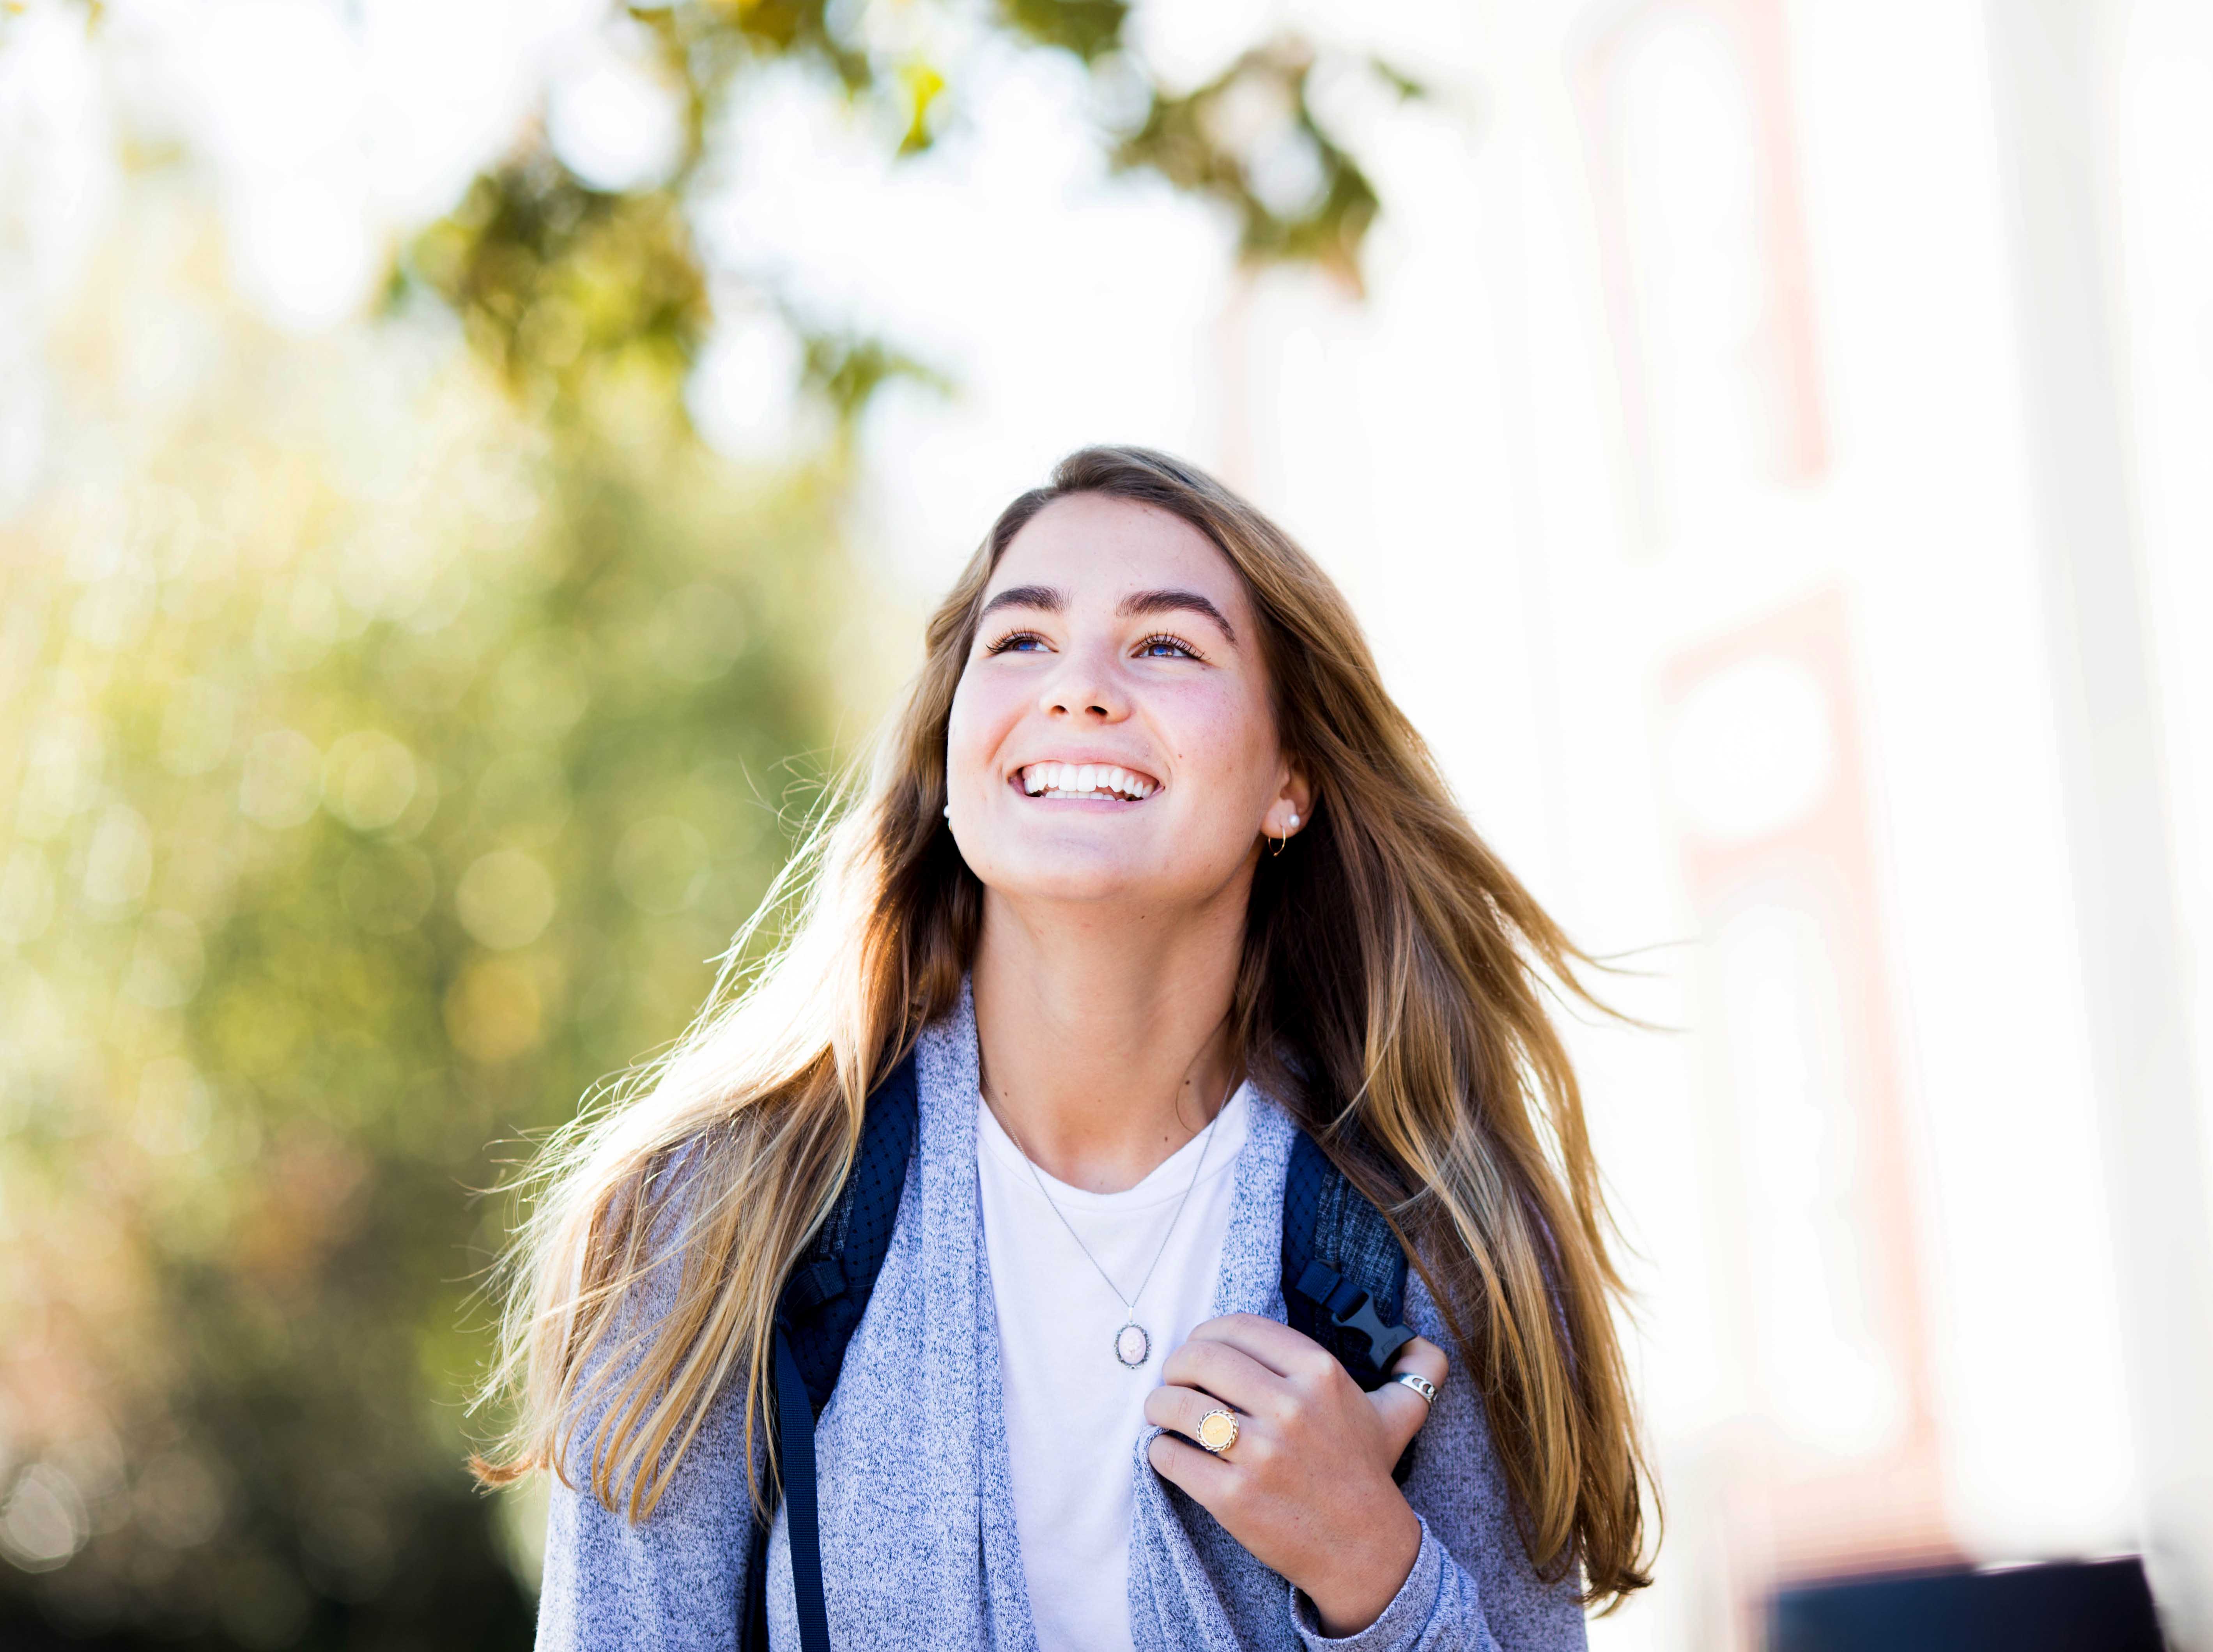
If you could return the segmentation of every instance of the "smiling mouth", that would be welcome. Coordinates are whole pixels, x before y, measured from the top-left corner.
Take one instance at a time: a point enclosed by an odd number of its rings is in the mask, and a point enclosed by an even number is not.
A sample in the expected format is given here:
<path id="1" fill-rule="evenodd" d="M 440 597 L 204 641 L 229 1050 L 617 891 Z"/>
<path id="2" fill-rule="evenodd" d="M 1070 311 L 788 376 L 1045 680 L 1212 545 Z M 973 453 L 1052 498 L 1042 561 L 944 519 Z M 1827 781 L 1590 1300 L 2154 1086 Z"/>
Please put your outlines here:
<path id="1" fill-rule="evenodd" d="M 1115 765 L 1046 762 L 1029 765 L 1018 771 L 1014 779 L 1027 796 L 1052 800 L 1101 800 L 1138 802 L 1160 789 L 1160 782 L 1149 776 Z"/>

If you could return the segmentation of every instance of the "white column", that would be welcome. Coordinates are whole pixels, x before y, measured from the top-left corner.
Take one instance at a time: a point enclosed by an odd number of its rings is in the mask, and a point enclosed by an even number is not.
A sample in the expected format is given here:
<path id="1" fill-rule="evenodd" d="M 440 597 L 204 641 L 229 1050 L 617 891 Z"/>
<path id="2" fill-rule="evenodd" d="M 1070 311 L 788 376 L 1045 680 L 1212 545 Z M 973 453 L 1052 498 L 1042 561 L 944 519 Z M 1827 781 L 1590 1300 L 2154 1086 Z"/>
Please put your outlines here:
<path id="1" fill-rule="evenodd" d="M 2173 1642 L 2181 1652 L 2213 1649 L 2213 1227 L 2189 1038 L 2170 821 L 2125 422 L 2118 297 L 2116 137 L 2112 93 L 2122 0 L 1990 0 L 1987 9 L 1999 155 L 2008 198 L 2049 666 L 2060 752 L 2082 982 L 2100 1113 L 2147 1556 Z M 2065 1336 L 2070 1304 L 2052 1301 L 2051 1336 Z M 1960 615 L 1964 647 L 1972 649 L 1972 615 Z"/>

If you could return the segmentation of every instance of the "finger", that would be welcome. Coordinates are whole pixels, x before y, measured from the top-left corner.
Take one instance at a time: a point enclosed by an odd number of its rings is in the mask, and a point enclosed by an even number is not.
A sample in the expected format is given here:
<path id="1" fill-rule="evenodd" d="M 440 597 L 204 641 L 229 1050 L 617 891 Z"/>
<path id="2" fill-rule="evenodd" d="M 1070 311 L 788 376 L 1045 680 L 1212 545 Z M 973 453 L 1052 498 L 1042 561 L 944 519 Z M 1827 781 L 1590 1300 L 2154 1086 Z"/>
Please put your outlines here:
<path id="1" fill-rule="evenodd" d="M 1194 1338 L 1173 1352 L 1162 1366 L 1162 1381 L 1205 1392 L 1243 1412 L 1278 1417 L 1293 1398 L 1283 1379 L 1273 1370 L 1240 1349 L 1224 1342 Z"/>
<path id="2" fill-rule="evenodd" d="M 1221 1343 L 1239 1350 L 1280 1376 L 1311 1375 L 1334 1369 L 1338 1362 L 1320 1344 L 1288 1326 L 1260 1315 L 1240 1313 L 1208 1320 L 1195 1329 L 1191 1340 Z"/>
<path id="3" fill-rule="evenodd" d="M 1426 1422 L 1432 1405 L 1412 1389 L 1394 1381 L 1387 1381 L 1368 1395 L 1393 1448 L 1394 1457 L 1411 1441 Z M 1449 1363 L 1442 1350 L 1425 1338 L 1417 1338 L 1405 1346 L 1399 1359 L 1393 1362 L 1393 1375 L 1404 1372 L 1422 1376 L 1441 1388 Z"/>
<path id="4" fill-rule="evenodd" d="M 1143 1408 L 1144 1420 L 1157 1426 L 1170 1429 L 1195 1442 L 1202 1419 L 1210 1412 L 1226 1408 L 1241 1412 L 1242 1407 L 1228 1406 L 1213 1394 L 1180 1386 L 1161 1386 L 1148 1393 Z M 1251 1427 L 1249 1415 L 1240 1415 L 1241 1429 Z"/>
<path id="5" fill-rule="evenodd" d="M 1393 1461 L 1428 1421 L 1429 1402 L 1404 1385 L 1389 1381 L 1366 1396 L 1377 1414 Z"/>
<path id="6" fill-rule="evenodd" d="M 1436 1387 L 1442 1387 L 1449 1369 L 1449 1361 L 1443 1349 L 1426 1338 L 1417 1336 L 1404 1345 L 1392 1368 L 1392 1374 L 1410 1373 L 1422 1376 Z"/>
<path id="7" fill-rule="evenodd" d="M 1230 1490 L 1234 1474 L 1229 1464 L 1174 1435 L 1165 1433 L 1155 1436 L 1148 1448 L 1148 1460 L 1160 1474 L 1210 1510 L 1222 1502 Z"/>

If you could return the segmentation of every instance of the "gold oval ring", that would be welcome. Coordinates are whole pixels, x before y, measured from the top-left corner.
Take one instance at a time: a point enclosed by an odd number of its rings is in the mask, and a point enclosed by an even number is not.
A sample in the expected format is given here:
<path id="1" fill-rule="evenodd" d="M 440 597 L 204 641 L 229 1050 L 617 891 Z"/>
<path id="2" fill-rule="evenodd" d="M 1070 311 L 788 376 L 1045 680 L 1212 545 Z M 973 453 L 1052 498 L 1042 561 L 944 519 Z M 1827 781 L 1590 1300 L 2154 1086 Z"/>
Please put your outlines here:
<path id="1" fill-rule="evenodd" d="M 1217 1456 L 1222 1455 L 1239 1438 L 1240 1423 L 1235 1413 L 1225 1408 L 1216 1407 L 1205 1414 L 1199 1422 L 1195 1436 L 1197 1442 L 1203 1448 Z"/>

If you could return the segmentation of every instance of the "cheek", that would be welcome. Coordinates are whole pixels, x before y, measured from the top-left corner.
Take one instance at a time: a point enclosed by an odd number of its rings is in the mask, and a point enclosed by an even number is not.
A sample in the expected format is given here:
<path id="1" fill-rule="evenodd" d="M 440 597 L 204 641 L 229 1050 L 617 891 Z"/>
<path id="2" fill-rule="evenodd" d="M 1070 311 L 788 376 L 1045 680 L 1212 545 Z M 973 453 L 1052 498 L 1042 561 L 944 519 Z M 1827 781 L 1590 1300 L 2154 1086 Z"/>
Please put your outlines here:
<path id="1" fill-rule="evenodd" d="M 964 676 L 957 687 L 948 716 L 947 746 L 948 783 L 956 787 L 989 765 L 1013 718 L 1003 694 L 994 694 L 991 684 L 972 673 Z"/>
<path id="2" fill-rule="evenodd" d="M 1204 773 L 1216 798 L 1237 797 L 1241 802 L 1248 792 L 1266 789 L 1277 759 L 1272 725 L 1265 710 L 1250 704 L 1246 695 L 1228 689 L 1192 694 L 1164 709 L 1163 728 L 1181 766 L 1188 772 Z"/>
<path id="3" fill-rule="evenodd" d="M 973 766 L 974 728 L 973 709 L 965 689 L 956 693 L 948 718 L 947 731 L 947 761 L 948 786 L 956 790 L 967 771 Z"/>

